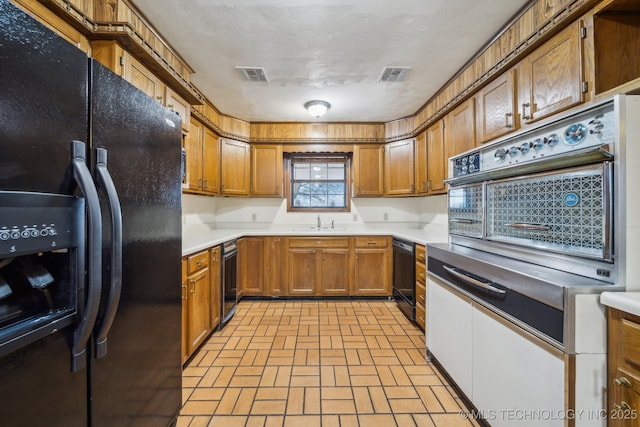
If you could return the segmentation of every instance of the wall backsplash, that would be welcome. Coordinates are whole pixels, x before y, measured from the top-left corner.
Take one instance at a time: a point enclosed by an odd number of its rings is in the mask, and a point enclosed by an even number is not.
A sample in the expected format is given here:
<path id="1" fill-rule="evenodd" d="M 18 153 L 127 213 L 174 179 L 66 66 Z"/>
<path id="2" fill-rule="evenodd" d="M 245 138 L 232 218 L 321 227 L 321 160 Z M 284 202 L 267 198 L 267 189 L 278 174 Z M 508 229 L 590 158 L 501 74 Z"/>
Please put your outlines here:
<path id="1" fill-rule="evenodd" d="M 323 224 L 329 224 L 332 220 L 341 225 L 371 225 L 379 223 L 407 223 L 418 227 L 447 224 L 447 200 L 445 195 L 416 198 L 368 198 L 352 199 L 351 212 L 345 213 L 309 213 L 287 212 L 285 199 L 263 198 L 222 198 L 183 194 L 183 222 L 184 226 L 203 224 L 214 225 L 224 227 L 236 224 L 246 226 L 258 226 L 296 224 L 315 224 L 319 214 Z"/>

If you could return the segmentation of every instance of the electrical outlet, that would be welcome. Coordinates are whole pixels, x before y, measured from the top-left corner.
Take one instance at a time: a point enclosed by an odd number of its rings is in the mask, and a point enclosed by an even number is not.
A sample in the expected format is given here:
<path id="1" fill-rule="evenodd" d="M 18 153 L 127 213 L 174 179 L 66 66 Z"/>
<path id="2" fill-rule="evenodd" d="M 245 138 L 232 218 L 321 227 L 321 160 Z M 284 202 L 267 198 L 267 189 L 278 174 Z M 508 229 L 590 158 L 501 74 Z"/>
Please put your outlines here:
<path id="1" fill-rule="evenodd" d="M 256 213 L 252 213 L 251 216 L 251 220 L 255 222 L 257 219 L 257 215 Z"/>
<path id="2" fill-rule="evenodd" d="M 384 212 L 383 215 L 383 219 L 384 221 L 388 221 L 389 217 L 387 212 Z"/>

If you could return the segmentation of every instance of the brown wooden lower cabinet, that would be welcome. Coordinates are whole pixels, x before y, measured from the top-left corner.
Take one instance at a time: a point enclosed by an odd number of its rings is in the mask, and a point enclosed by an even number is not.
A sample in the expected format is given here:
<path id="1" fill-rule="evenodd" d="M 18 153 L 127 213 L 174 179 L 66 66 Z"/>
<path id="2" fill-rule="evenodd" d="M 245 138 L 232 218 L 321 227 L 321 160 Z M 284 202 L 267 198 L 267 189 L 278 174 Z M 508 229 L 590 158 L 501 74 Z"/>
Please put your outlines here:
<path id="1" fill-rule="evenodd" d="M 211 282 L 210 259 L 209 251 L 203 251 L 190 256 L 185 259 L 187 265 L 186 272 L 186 282 L 184 283 L 183 296 L 186 291 L 186 308 L 187 314 L 182 318 L 186 320 L 186 347 L 183 356 L 185 360 L 191 355 L 206 338 L 211 331 Z"/>
<path id="2" fill-rule="evenodd" d="M 265 279 L 264 283 L 265 293 L 269 296 L 283 296 L 287 294 L 286 279 L 286 262 L 285 247 L 286 237 L 274 236 L 265 238 L 265 250 L 264 257 Z"/>
<path id="3" fill-rule="evenodd" d="M 608 307 L 608 413 L 608 426 L 615 427 L 623 426 L 628 427 L 639 425 L 640 397 L 640 317 Z"/>
<path id="4" fill-rule="evenodd" d="M 219 325 L 221 313 L 220 302 L 220 247 L 217 246 L 183 258 L 182 263 L 182 358 L 183 364 L 206 339 L 211 332 Z"/>
<path id="5" fill-rule="evenodd" d="M 354 238 L 354 268 L 353 295 L 362 296 L 389 296 L 392 292 L 391 286 L 392 280 L 392 262 L 391 237 L 387 236 L 358 236 Z"/>
<path id="6" fill-rule="evenodd" d="M 238 240 L 238 262 L 239 266 L 238 273 L 238 279 L 242 291 L 238 298 L 242 296 L 260 296 L 264 295 L 264 238 L 260 237 L 245 237 Z"/>

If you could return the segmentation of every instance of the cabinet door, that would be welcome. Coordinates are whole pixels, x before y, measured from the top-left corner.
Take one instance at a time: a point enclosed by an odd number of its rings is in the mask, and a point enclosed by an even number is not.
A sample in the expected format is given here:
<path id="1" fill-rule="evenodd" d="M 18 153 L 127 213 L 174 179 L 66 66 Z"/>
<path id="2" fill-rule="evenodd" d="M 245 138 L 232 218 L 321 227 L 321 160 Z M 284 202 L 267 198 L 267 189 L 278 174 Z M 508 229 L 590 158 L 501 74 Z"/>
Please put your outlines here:
<path id="1" fill-rule="evenodd" d="M 264 268 L 263 269 L 264 251 L 264 239 L 261 237 L 245 237 L 240 240 L 238 245 L 239 269 L 239 280 L 242 282 L 243 294 L 247 296 L 263 296 L 263 290 Z"/>
<path id="2" fill-rule="evenodd" d="M 472 400 L 479 410 L 489 411 L 498 408 L 518 408 L 524 412 L 560 414 L 565 410 L 565 372 L 563 355 L 557 350 L 551 350 L 549 345 L 540 345 L 516 332 L 517 327 L 508 324 L 491 313 L 474 307 L 472 315 L 472 339 L 473 357 Z M 513 420 L 498 416 L 491 421 L 491 425 L 496 427 L 513 425 Z M 561 427 L 565 425 L 565 420 L 560 417 L 545 420 L 544 425 Z M 428 310 L 432 309 L 432 300 Z"/>
<path id="3" fill-rule="evenodd" d="M 210 319 L 211 312 L 210 305 L 211 296 L 210 291 L 210 270 L 206 268 L 188 278 L 188 342 L 188 351 L 190 355 L 205 339 L 210 331 L 211 320 Z"/>
<path id="4" fill-rule="evenodd" d="M 385 151 L 385 195 L 410 195 L 414 193 L 414 156 L 415 138 L 404 140 L 386 144 Z"/>
<path id="5" fill-rule="evenodd" d="M 250 148 L 249 144 L 239 141 L 231 140 L 223 138 L 221 140 L 221 194 L 228 195 L 249 195 L 250 168 Z"/>
<path id="6" fill-rule="evenodd" d="M 206 193 L 215 194 L 219 194 L 220 188 L 220 142 L 218 137 L 213 131 L 206 127 L 204 129 L 202 152 L 202 188 Z"/>
<path id="7" fill-rule="evenodd" d="M 361 296 L 386 296 L 391 295 L 391 257 L 387 248 L 378 248 L 372 249 L 356 248 L 354 260 L 354 279 L 353 294 Z"/>
<path id="8" fill-rule="evenodd" d="M 283 157 L 281 145 L 253 145 L 251 149 L 251 194 L 255 196 L 264 197 L 282 197 L 283 177 Z"/>
<path id="9" fill-rule="evenodd" d="M 125 62 L 123 76 L 123 78 L 152 98 L 156 100 L 164 105 L 165 86 L 160 79 L 137 60 L 126 52 L 123 57 Z"/>
<path id="10" fill-rule="evenodd" d="M 319 285 L 320 291 L 323 296 L 341 295 L 349 295 L 350 289 L 350 253 L 349 249 L 337 249 L 330 248 L 326 249 L 318 250 L 317 254 L 320 258 L 319 273 Z"/>
<path id="11" fill-rule="evenodd" d="M 517 129 L 516 125 L 514 71 L 510 70 L 502 74 L 478 93 L 477 98 L 478 138 L 480 143 L 486 142 L 513 131 Z"/>
<path id="12" fill-rule="evenodd" d="M 289 296 L 302 295 L 315 295 L 316 291 L 316 250 L 312 248 L 290 248 L 288 255 L 288 292 Z"/>
<path id="13" fill-rule="evenodd" d="M 355 145 L 353 155 L 354 196 L 355 197 L 381 197 L 384 192 L 384 146 L 371 144 L 364 145 Z"/>
<path id="14" fill-rule="evenodd" d="M 221 316 L 221 303 L 220 299 L 221 291 L 221 250 L 219 246 L 210 249 L 210 256 L 211 262 L 210 266 L 211 274 L 211 301 L 210 305 L 211 311 L 211 330 L 213 330 L 220 324 Z"/>
<path id="15" fill-rule="evenodd" d="M 446 117 L 447 121 L 447 125 L 445 129 L 445 137 L 446 159 L 456 155 L 471 149 L 475 147 L 476 143 L 475 108 L 475 98 L 470 98 L 451 112 Z"/>
<path id="16" fill-rule="evenodd" d="M 165 96 L 165 106 L 180 116 L 182 120 L 182 127 L 184 131 L 189 131 L 190 112 L 190 104 L 170 88 L 167 85 Z"/>
<path id="17" fill-rule="evenodd" d="M 444 120 L 440 120 L 432 125 L 427 131 L 427 185 L 429 193 L 441 193 L 446 192 L 446 187 L 444 182 L 447 172 L 447 159 L 445 156 L 444 134 L 445 126 Z"/>
<path id="18" fill-rule="evenodd" d="M 266 272 L 265 288 L 270 296 L 287 296 L 286 281 L 286 274 L 285 237 L 270 237 L 265 239 L 265 246 L 267 249 L 264 256 Z"/>
<path id="19" fill-rule="evenodd" d="M 579 21 L 565 29 L 524 59 L 521 65 L 522 98 L 520 102 L 522 109 L 522 122 L 526 123 L 540 119 L 569 108 L 583 102 L 582 81 L 581 41 L 580 34 L 581 22 Z"/>
<path id="20" fill-rule="evenodd" d="M 202 190 L 203 181 L 202 174 L 202 136 L 205 128 L 199 121 L 191 120 L 189 127 L 189 132 L 185 139 L 186 161 L 186 181 L 188 186 L 188 190 L 199 192 Z"/>
<path id="21" fill-rule="evenodd" d="M 415 148 L 415 174 L 416 194 L 424 194 L 428 192 L 427 163 L 427 134 L 426 131 L 417 136 Z"/>
<path id="22" fill-rule="evenodd" d="M 427 281 L 427 322 L 426 326 L 427 334 L 427 348 L 444 368 L 467 396 L 475 403 L 475 397 L 472 393 L 472 307 L 470 302 L 463 299 L 429 277 Z M 500 405 L 495 408 L 507 407 Z"/>
<path id="23" fill-rule="evenodd" d="M 182 263 L 182 279 L 181 290 L 182 312 L 182 330 L 181 337 L 182 363 L 186 362 L 189 356 L 190 355 L 188 351 L 189 347 L 188 342 L 188 290 L 187 267 L 187 262 L 183 258 Z"/>

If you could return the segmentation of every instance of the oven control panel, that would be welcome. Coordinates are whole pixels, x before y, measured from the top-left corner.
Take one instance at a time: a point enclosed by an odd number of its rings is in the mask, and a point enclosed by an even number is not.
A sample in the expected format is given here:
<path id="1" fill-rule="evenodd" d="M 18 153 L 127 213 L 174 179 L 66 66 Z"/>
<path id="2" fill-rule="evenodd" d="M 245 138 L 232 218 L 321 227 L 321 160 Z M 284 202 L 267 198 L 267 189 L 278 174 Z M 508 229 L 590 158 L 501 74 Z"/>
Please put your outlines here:
<path id="1" fill-rule="evenodd" d="M 555 121 L 544 123 L 532 130 L 523 132 L 508 138 L 487 144 L 478 150 L 467 152 L 450 159 L 449 178 L 456 178 L 483 173 L 523 164 L 530 164 L 553 158 L 557 158 L 577 152 L 612 144 L 605 150 L 610 152 L 617 137 L 617 123 L 613 101 L 600 106 L 576 113 Z"/>

